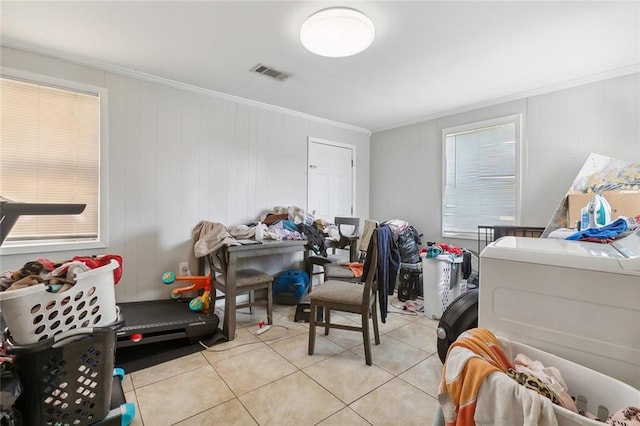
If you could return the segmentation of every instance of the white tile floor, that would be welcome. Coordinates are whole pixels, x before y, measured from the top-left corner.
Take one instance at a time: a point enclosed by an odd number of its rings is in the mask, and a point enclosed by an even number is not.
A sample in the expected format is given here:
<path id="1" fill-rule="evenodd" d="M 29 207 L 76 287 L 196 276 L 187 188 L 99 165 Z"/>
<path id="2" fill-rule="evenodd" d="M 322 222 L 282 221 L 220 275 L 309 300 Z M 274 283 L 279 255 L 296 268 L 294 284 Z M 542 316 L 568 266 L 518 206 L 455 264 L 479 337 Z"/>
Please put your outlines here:
<path id="1" fill-rule="evenodd" d="M 133 425 L 159 426 L 166 425 L 394 425 L 430 425 L 437 406 L 436 394 L 442 367 L 436 352 L 436 321 L 425 318 L 422 314 L 412 315 L 397 308 L 403 304 L 393 297 L 390 301 L 389 313 L 386 324 L 381 324 L 381 345 L 372 345 L 373 367 L 365 365 L 363 345 L 360 333 L 333 329 L 327 338 L 319 328 L 314 356 L 307 355 L 308 324 L 293 322 L 295 307 L 274 305 L 274 328 L 259 336 L 253 334 L 259 320 L 266 319 L 265 309 L 259 309 L 252 315 L 238 312 L 237 338 L 233 341 L 215 345 L 209 349 L 129 374 L 125 378 L 124 385 L 127 401 L 135 403 L 137 412 Z M 342 315 L 340 320 L 346 322 L 358 320 L 357 316 Z"/>

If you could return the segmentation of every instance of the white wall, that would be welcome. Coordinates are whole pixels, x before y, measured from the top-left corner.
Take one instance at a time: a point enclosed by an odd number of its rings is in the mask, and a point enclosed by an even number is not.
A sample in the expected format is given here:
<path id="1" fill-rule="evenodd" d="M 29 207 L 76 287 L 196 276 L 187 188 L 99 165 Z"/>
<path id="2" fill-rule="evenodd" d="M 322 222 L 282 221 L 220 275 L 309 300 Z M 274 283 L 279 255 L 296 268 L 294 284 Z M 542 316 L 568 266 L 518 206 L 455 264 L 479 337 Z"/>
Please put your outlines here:
<path id="1" fill-rule="evenodd" d="M 63 260 L 78 254 L 121 254 L 124 259 L 124 276 L 116 291 L 118 302 L 163 299 L 168 297 L 169 289 L 159 280 L 164 271 L 176 271 L 180 261 L 189 260 L 192 274 L 197 271 L 190 234 L 195 224 L 203 219 L 231 225 L 255 221 L 260 214 L 278 205 L 307 207 L 307 137 L 311 136 L 354 145 L 356 149 L 356 216 L 369 217 L 369 134 L 355 128 L 243 103 L 235 102 L 200 91 L 177 88 L 3 47 L 0 54 L 2 66 L 107 88 L 109 103 L 109 180 L 109 247 L 103 250 L 80 253 L 59 252 L 43 254 L 54 260 Z M 255 265 L 273 273 L 298 265 L 299 255 L 283 258 L 275 256 L 261 260 Z M 41 255 L 2 256 L 2 270 L 13 270 Z"/>
<path id="2" fill-rule="evenodd" d="M 442 129 L 454 126 L 517 113 L 522 113 L 524 149 L 523 153 L 521 226 L 546 226 L 585 160 L 591 152 L 631 161 L 640 161 L 640 73 L 629 75 L 461 113 L 376 133 L 371 136 L 371 217 L 380 220 L 396 218 L 407 220 L 424 234 L 423 241 L 444 241 L 441 233 Z M 477 247 L 475 240 L 446 240 L 448 242 L 473 249 Z"/>

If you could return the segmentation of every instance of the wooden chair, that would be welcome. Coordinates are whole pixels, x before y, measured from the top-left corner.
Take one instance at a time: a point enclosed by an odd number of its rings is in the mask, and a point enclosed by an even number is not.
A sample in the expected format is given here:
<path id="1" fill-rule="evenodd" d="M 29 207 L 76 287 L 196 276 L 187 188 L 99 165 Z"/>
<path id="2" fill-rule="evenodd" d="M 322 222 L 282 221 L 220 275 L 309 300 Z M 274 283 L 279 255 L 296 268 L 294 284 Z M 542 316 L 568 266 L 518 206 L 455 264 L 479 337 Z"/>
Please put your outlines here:
<path id="1" fill-rule="evenodd" d="M 255 296 L 254 295 L 255 290 L 266 289 L 267 316 L 268 324 L 273 324 L 273 296 L 272 292 L 273 276 L 258 270 L 250 268 L 245 268 L 236 270 L 236 294 L 249 293 L 249 300 L 236 305 L 236 309 L 249 307 L 250 315 L 254 313 Z M 207 255 L 207 259 L 212 277 L 212 286 L 216 291 L 212 301 L 213 302 L 212 311 L 215 309 L 215 303 L 217 300 L 224 299 L 224 295 L 217 296 L 217 291 L 225 293 L 226 287 L 226 283 L 225 279 L 228 262 L 228 253 L 224 246 L 212 254 Z M 229 308 L 225 304 L 225 310 Z M 231 314 L 235 315 L 235 311 Z"/>
<path id="2" fill-rule="evenodd" d="M 356 261 L 357 254 L 356 245 L 357 239 L 358 241 L 360 219 L 355 217 L 335 217 L 334 222 L 338 229 L 340 241 L 328 240 L 326 241 L 327 247 L 332 249 L 332 254 L 336 255 L 336 249 L 349 249 L 350 255 L 350 261 Z M 348 227 L 350 232 L 344 232 Z"/>
<path id="3" fill-rule="evenodd" d="M 327 281 L 315 287 L 309 295 L 310 301 L 308 355 L 313 355 L 315 347 L 316 331 L 316 326 L 325 327 L 325 335 L 328 335 L 331 328 L 362 332 L 366 364 L 372 366 L 371 346 L 369 326 L 369 319 L 373 322 L 374 339 L 376 345 L 380 344 L 377 305 L 377 281 L 376 276 L 378 256 L 377 241 L 377 230 L 373 229 L 372 234 L 372 247 L 368 254 L 368 274 L 364 283 L 351 283 L 333 280 Z M 361 326 L 353 326 L 331 322 L 331 310 L 361 314 Z M 324 309 L 322 322 L 317 320 L 317 309 Z"/>
<path id="4" fill-rule="evenodd" d="M 336 250 L 349 250 L 349 261 L 353 262 L 357 261 L 358 254 L 357 247 L 357 243 L 359 235 L 359 229 L 360 219 L 353 217 L 335 217 L 334 222 L 338 229 L 340 240 L 336 241 L 331 239 L 325 239 L 325 245 L 327 249 L 331 249 L 331 255 L 328 256 L 316 255 L 309 256 L 311 266 L 312 276 L 324 274 L 324 266 L 333 263 L 338 263 L 344 259 L 340 256 L 336 256 Z M 316 265 L 322 268 L 313 272 Z"/>
<path id="5" fill-rule="evenodd" d="M 359 279 L 349 267 L 335 262 L 328 262 L 323 265 L 323 269 L 325 281 L 330 280 L 355 281 L 359 281 Z M 363 231 L 358 248 L 360 254 L 357 261 L 362 263 L 365 259 L 370 239 L 374 229 L 378 228 L 378 222 L 373 220 L 365 220 L 364 228 Z"/>

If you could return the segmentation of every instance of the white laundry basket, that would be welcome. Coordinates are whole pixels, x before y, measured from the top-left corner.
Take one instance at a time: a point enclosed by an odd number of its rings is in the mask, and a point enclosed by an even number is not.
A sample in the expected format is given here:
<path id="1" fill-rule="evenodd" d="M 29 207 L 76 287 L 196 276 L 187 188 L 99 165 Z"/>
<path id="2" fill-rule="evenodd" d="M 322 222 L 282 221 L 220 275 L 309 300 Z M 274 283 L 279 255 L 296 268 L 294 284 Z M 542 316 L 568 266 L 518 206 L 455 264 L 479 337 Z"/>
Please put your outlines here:
<path id="1" fill-rule="evenodd" d="M 463 257 L 446 255 L 443 254 L 436 257 L 430 258 L 422 256 L 423 284 L 424 314 L 432 319 L 440 319 L 444 311 L 452 301 L 462 293 L 461 286 L 461 277 Z"/>
<path id="2" fill-rule="evenodd" d="M 600 416 L 604 422 L 607 417 L 629 406 L 640 406 L 640 390 L 618 380 L 591 369 L 546 352 L 521 343 L 500 337 L 499 339 L 506 356 L 512 360 L 519 354 L 523 354 L 536 361 L 540 361 L 545 367 L 556 367 L 560 372 L 567 386 L 569 394 L 576 398 L 578 407 L 594 415 Z M 553 409 L 559 426 L 604 426 L 603 422 L 590 419 L 558 405 L 553 404 Z M 433 420 L 432 426 L 445 426 L 440 406 Z M 546 398 L 540 394 L 539 398 Z"/>
<path id="3" fill-rule="evenodd" d="M 62 332 L 76 328 L 107 326 L 117 321 L 117 309 L 115 301 L 115 295 L 113 270 L 119 267 L 119 263 L 112 259 L 109 264 L 78 274 L 76 283 L 69 289 L 63 292 L 57 293 L 48 292 L 46 285 L 36 285 L 17 290 L 5 291 L 0 293 L 0 311 L 4 319 L 14 342 L 20 345 L 32 344 L 44 340 Z"/>
<path id="4" fill-rule="evenodd" d="M 597 416 L 602 415 L 604 420 L 610 415 L 621 409 L 631 406 L 640 406 L 640 390 L 620 381 L 588 368 L 557 356 L 521 343 L 503 338 L 499 338 L 502 344 L 505 353 L 511 360 L 519 353 L 527 355 L 530 359 L 539 361 L 546 367 L 556 367 L 560 372 L 567 386 L 570 395 L 578 399 L 577 406 Z M 558 405 L 553 405 L 554 410 L 559 426 L 579 425 L 584 426 L 602 426 L 602 423 L 580 415 Z M 581 400 L 586 402 L 586 407 L 580 407 Z M 602 409 L 606 410 L 607 414 L 603 413 Z"/>

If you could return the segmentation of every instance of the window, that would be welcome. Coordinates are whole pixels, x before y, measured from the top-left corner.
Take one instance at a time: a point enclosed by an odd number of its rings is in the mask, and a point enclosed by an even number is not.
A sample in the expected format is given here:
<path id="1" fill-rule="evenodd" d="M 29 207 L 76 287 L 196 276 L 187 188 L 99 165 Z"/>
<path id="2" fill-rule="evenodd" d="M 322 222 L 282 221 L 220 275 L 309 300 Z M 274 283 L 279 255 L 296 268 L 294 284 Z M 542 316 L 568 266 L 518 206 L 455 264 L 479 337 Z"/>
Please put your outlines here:
<path id="1" fill-rule="evenodd" d="M 442 230 L 443 236 L 476 238 L 478 225 L 516 225 L 517 210 L 518 160 L 520 137 L 520 116 L 516 115 L 479 123 L 443 130 L 443 185 Z"/>
<path id="2" fill-rule="evenodd" d="M 47 84 L 3 75 L 0 80 L 0 196 L 16 202 L 41 203 L 86 203 L 85 211 L 79 215 L 63 215 L 21 216 L 4 242 L 2 254 L 72 249 L 68 244 L 75 244 L 77 248 L 101 247 L 94 244 L 100 241 L 100 199 L 101 169 L 100 164 L 102 103 L 100 90 L 89 91 L 75 87 Z"/>

